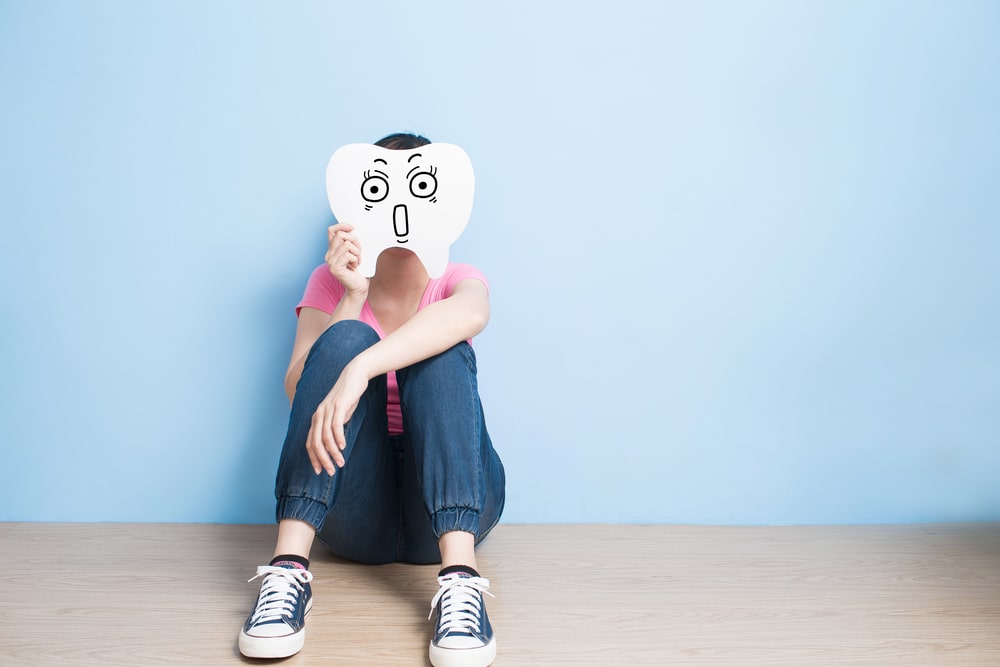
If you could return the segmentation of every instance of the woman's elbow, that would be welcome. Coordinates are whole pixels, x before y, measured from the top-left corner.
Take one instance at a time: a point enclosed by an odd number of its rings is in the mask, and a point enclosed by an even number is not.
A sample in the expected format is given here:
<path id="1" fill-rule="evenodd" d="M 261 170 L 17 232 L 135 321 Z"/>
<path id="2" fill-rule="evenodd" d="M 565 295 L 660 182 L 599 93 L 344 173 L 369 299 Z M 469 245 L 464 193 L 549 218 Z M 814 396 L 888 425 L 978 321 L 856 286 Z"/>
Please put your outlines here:
<path id="1" fill-rule="evenodd" d="M 471 338 L 483 331 L 489 323 L 490 317 L 490 313 L 488 305 L 471 310 L 468 323 L 469 335 L 465 338 Z"/>
<path id="2" fill-rule="evenodd" d="M 290 372 L 285 375 L 284 388 L 290 404 L 293 401 L 298 380 L 298 377 L 293 377 L 293 374 Z"/>

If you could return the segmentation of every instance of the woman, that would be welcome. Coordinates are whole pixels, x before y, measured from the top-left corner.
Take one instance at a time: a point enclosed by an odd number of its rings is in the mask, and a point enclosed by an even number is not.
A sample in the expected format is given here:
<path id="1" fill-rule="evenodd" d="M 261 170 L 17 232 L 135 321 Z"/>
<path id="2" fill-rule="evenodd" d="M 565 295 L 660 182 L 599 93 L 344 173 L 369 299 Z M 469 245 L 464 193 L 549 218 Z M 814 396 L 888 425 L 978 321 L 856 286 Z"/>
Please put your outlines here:
<path id="1" fill-rule="evenodd" d="M 478 574 L 474 547 L 496 525 L 504 504 L 504 470 L 487 433 L 477 387 L 475 356 L 468 341 L 485 328 L 489 318 L 488 286 L 482 274 L 470 265 L 450 264 L 441 278 L 431 279 L 417 256 L 407 249 L 390 248 L 378 256 L 376 274 L 368 280 L 357 271 L 363 250 L 348 223 L 329 227 L 326 262 L 313 272 L 297 310 L 298 326 L 285 384 L 292 406 L 288 430 L 279 462 L 276 484 L 278 535 L 273 559 L 256 573 L 263 580 L 257 602 L 239 636 L 240 651 L 248 657 L 285 658 L 303 647 L 305 618 L 312 606 L 308 555 L 316 536 L 338 556 L 365 563 L 440 563 L 439 589 L 431 605 L 438 615 L 429 655 L 433 665 L 488 665 L 495 657 L 496 643 L 482 599 L 490 584 Z M 376 143 L 384 148 L 405 150 L 431 143 L 420 135 L 393 134 Z"/>

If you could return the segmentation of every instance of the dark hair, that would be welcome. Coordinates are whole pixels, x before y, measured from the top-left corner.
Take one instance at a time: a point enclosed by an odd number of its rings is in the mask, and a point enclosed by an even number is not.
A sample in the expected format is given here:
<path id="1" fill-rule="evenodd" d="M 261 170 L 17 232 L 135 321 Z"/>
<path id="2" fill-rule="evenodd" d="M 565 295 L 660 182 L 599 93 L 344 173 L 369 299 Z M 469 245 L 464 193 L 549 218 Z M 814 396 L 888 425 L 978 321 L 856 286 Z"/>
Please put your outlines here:
<path id="1" fill-rule="evenodd" d="M 395 133 L 387 136 L 374 143 L 376 145 L 385 148 L 395 150 L 407 150 L 417 148 L 431 143 L 431 141 L 425 137 L 420 135 L 409 133 Z"/>

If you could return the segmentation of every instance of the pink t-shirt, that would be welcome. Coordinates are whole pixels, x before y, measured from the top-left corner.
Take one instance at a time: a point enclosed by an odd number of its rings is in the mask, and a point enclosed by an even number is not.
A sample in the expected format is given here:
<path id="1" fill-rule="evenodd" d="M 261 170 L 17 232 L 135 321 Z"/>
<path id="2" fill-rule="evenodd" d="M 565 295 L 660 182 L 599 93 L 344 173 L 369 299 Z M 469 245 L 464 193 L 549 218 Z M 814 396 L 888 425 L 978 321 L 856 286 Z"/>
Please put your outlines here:
<path id="1" fill-rule="evenodd" d="M 310 276 L 302 299 L 296 308 L 296 316 L 304 306 L 332 314 L 345 292 L 343 285 L 330 274 L 328 265 L 324 263 L 317 267 Z M 444 273 L 438 278 L 430 279 L 419 304 L 418 310 L 450 296 L 455 286 L 462 280 L 475 279 L 489 287 L 485 276 L 475 267 L 464 264 L 449 263 Z M 403 424 L 399 398 L 399 392 L 395 372 L 389 372 L 387 378 L 387 409 L 389 432 L 393 434 L 402 434 Z M 385 336 L 367 300 L 362 309 L 359 319 L 372 327 L 381 338 Z"/>

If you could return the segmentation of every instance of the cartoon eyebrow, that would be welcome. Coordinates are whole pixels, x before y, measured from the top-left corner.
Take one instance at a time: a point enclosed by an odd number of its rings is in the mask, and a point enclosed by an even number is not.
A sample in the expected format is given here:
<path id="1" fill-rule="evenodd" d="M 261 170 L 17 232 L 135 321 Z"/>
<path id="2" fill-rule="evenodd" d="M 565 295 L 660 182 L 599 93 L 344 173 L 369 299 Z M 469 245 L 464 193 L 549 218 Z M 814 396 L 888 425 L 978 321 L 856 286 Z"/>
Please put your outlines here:
<path id="1" fill-rule="evenodd" d="M 375 158 L 374 161 L 375 163 L 379 163 L 380 162 L 385 165 L 387 165 L 387 163 L 384 159 L 380 158 Z"/>
<path id="2" fill-rule="evenodd" d="M 432 166 L 428 166 L 427 171 L 434 177 L 438 171 L 436 167 Z M 406 179 L 410 178 L 411 174 L 422 167 L 418 165 L 413 168 L 406 174 Z"/>
<path id="3" fill-rule="evenodd" d="M 413 159 L 417 157 L 422 157 L 422 154 L 418 153 L 415 153 L 408 158 L 407 162 L 409 163 Z"/>

